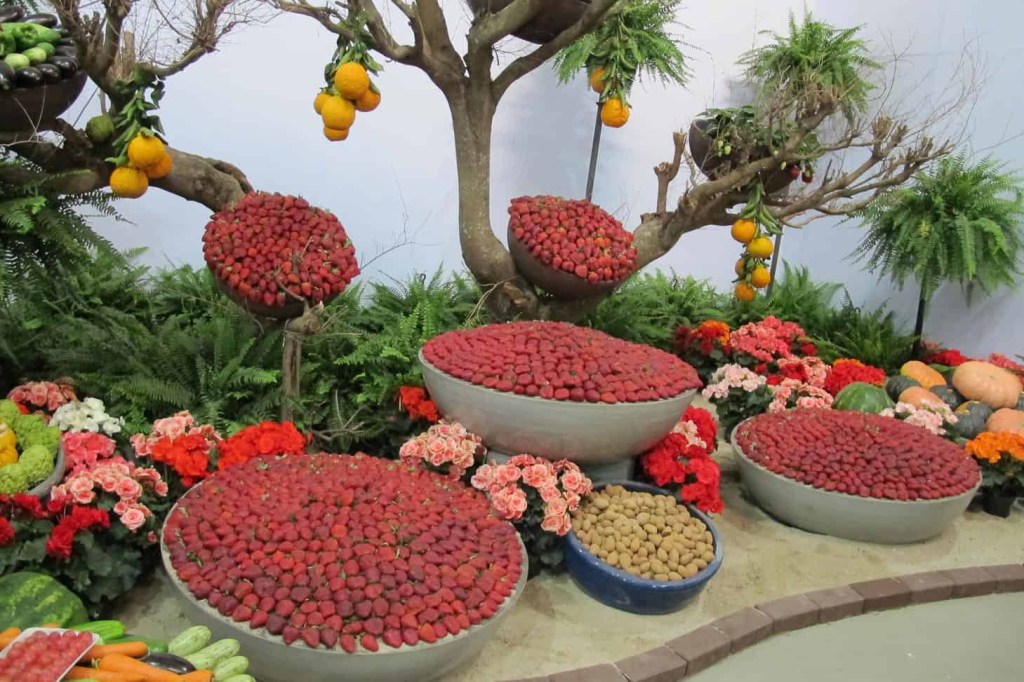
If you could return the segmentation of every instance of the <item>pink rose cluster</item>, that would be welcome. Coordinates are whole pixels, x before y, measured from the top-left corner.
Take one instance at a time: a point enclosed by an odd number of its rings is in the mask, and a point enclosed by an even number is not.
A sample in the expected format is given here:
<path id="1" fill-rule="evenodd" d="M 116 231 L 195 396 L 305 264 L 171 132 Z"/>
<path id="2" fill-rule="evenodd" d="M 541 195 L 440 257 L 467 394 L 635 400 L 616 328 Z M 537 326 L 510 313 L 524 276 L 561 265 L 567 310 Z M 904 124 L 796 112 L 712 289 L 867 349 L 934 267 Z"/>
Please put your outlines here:
<path id="1" fill-rule="evenodd" d="M 781 358 L 787 358 L 794 355 L 793 350 L 799 339 L 805 336 L 804 330 L 795 323 L 781 320 L 773 316 L 769 316 L 758 322 L 752 322 L 740 327 L 731 334 L 730 343 L 734 354 L 746 355 L 758 362 L 768 363 Z M 805 355 L 813 354 L 813 345 L 805 344 L 807 348 L 802 349 Z"/>
<path id="2" fill-rule="evenodd" d="M 8 393 L 7 398 L 15 403 L 26 413 L 40 414 L 47 417 L 63 405 L 77 399 L 73 390 L 69 385 L 40 381 L 38 382 L 29 382 L 15 387 Z"/>
<path id="3" fill-rule="evenodd" d="M 737 364 L 731 363 L 722 366 L 713 373 L 707 385 L 703 391 L 703 396 L 710 400 L 724 400 L 729 398 L 730 390 L 735 388 L 750 393 L 767 384 L 767 378 Z"/>
<path id="4" fill-rule="evenodd" d="M 194 417 L 187 411 L 181 411 L 170 417 L 155 420 L 149 437 L 142 434 L 136 434 L 131 437 L 130 442 L 139 457 L 151 457 L 153 453 L 153 448 L 155 444 L 165 438 L 171 441 L 183 436 L 200 436 L 205 439 L 210 447 L 216 446 L 222 439 L 221 435 L 209 424 L 196 426 Z"/>
<path id="5" fill-rule="evenodd" d="M 925 429 L 935 435 L 946 437 L 952 436 L 951 427 L 957 423 L 958 419 L 952 410 L 946 405 L 926 404 L 919 407 L 909 403 L 900 402 L 893 408 L 888 408 L 880 412 L 881 416 L 892 417 Z"/>
<path id="6" fill-rule="evenodd" d="M 592 484 L 575 463 L 565 460 L 555 462 L 524 454 L 510 458 L 506 464 L 486 464 L 480 467 L 471 479 L 471 486 L 488 494 L 493 508 L 504 518 L 513 521 L 521 519 L 529 507 L 532 499 L 534 504 L 543 504 L 542 530 L 564 536 L 571 530 L 570 513 L 578 508 L 583 496 L 591 492 Z"/>
<path id="7" fill-rule="evenodd" d="M 770 387 L 774 397 L 768 408 L 768 412 L 778 412 L 794 408 L 831 408 L 833 403 L 833 396 L 822 388 L 802 381 L 791 379 L 784 379 L 781 383 Z"/>
<path id="8" fill-rule="evenodd" d="M 155 469 L 136 466 L 119 457 L 115 457 L 97 463 L 74 474 L 52 489 L 51 498 L 54 502 L 67 504 L 88 505 L 95 503 L 101 495 L 106 494 L 117 498 L 112 510 L 128 530 L 135 532 L 152 516 L 152 511 L 140 501 L 144 493 L 149 492 L 164 498 L 168 493 L 168 486 Z"/>
<path id="9" fill-rule="evenodd" d="M 441 421 L 419 435 L 403 444 L 399 452 L 400 459 L 404 462 L 425 463 L 435 468 L 442 469 L 447 468 L 447 473 L 453 478 L 460 478 L 475 462 L 477 456 L 487 454 L 480 438 L 466 430 L 464 426 L 456 422 Z"/>
<path id="10" fill-rule="evenodd" d="M 92 467 L 102 460 L 110 459 L 114 454 L 116 446 L 115 440 L 101 433 L 84 431 L 82 432 L 66 432 L 62 434 L 62 444 L 64 449 L 68 472 L 72 475 L 79 473 Z"/>

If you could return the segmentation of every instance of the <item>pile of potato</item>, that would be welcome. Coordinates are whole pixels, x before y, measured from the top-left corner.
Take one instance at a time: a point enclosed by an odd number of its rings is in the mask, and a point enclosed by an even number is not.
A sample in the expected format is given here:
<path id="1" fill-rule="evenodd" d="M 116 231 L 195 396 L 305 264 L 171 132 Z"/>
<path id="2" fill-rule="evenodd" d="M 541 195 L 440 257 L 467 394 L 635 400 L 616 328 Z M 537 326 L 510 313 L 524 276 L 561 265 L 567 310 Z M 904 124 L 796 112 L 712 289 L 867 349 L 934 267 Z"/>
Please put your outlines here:
<path id="1" fill-rule="evenodd" d="M 591 494 L 573 515 L 573 530 L 587 550 L 607 563 L 638 577 L 662 581 L 675 581 L 693 577 L 713 561 L 715 549 L 711 532 L 703 522 L 691 516 L 687 508 L 671 496 L 629 491 L 620 486 L 608 486 L 602 490 Z"/>

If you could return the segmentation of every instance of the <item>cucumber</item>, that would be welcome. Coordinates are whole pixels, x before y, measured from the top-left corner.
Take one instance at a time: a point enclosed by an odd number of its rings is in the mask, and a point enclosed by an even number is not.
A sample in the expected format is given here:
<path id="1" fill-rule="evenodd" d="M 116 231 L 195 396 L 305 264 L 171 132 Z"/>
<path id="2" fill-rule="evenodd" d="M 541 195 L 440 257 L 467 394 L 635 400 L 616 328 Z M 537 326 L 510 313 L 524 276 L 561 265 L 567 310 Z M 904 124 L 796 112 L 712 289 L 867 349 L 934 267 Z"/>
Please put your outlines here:
<path id="1" fill-rule="evenodd" d="M 8 55 L 3 59 L 9 66 L 16 70 L 30 66 L 31 62 L 28 57 L 20 53 L 13 53 Z"/>
<path id="2" fill-rule="evenodd" d="M 197 669 L 212 669 L 221 661 L 237 655 L 240 649 L 240 645 L 238 641 L 233 639 L 224 639 L 216 641 L 198 652 L 189 655 L 185 655 L 184 658 L 194 665 Z"/>
<path id="3" fill-rule="evenodd" d="M 37 47 L 33 47 L 23 51 L 22 54 L 29 59 L 29 60 L 33 65 L 45 62 L 49 55 L 47 54 L 45 50 Z"/>
<path id="4" fill-rule="evenodd" d="M 214 682 L 216 682 L 243 674 L 247 671 L 249 664 L 248 659 L 243 656 L 238 655 L 222 660 L 213 668 L 212 672 Z"/>
<path id="5" fill-rule="evenodd" d="M 194 626 L 187 629 L 175 637 L 168 645 L 168 652 L 180 656 L 187 656 L 198 652 L 204 648 L 209 642 L 212 636 L 211 630 L 204 626 Z"/>
<path id="6" fill-rule="evenodd" d="M 217 682 L 257 682 L 253 676 L 246 674 L 238 675 L 226 679 L 222 681 L 218 680 Z"/>
<path id="7" fill-rule="evenodd" d="M 116 620 L 103 620 L 101 621 L 94 621 L 72 626 L 70 629 L 83 632 L 88 632 L 93 633 L 99 636 L 103 644 L 108 644 L 115 640 L 124 637 L 126 630 L 124 624 Z"/>

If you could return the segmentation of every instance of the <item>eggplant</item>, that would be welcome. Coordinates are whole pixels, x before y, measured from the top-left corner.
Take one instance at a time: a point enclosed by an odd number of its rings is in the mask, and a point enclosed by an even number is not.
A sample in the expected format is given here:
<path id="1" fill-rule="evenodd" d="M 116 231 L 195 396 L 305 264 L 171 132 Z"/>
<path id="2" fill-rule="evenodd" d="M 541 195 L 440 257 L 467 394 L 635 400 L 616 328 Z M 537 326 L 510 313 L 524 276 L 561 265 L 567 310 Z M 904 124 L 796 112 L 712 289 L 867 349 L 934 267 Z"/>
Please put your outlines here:
<path id="1" fill-rule="evenodd" d="M 44 83 L 56 83 L 60 81 L 62 77 L 62 71 L 58 66 L 46 63 L 40 63 L 35 66 L 42 76 Z"/>
<path id="2" fill-rule="evenodd" d="M 25 67 L 16 70 L 15 74 L 16 84 L 20 87 L 35 87 L 43 84 L 43 77 L 37 67 Z"/>
<path id="3" fill-rule="evenodd" d="M 77 58 L 77 49 L 73 46 L 57 46 L 54 48 L 54 52 L 52 56 L 62 56 L 74 58 Z"/>
<path id="4" fill-rule="evenodd" d="M 4 61 L 0 59 L 0 75 L 3 75 L 8 81 L 13 82 L 15 77 L 15 69 L 8 64 Z"/>
<path id="5" fill-rule="evenodd" d="M 48 28 L 53 28 L 57 26 L 60 20 L 55 15 L 46 13 L 39 13 L 24 17 L 21 21 L 21 23 L 31 23 L 44 26 Z"/>
<path id="6" fill-rule="evenodd" d="M 76 47 L 74 40 L 68 37 L 62 37 L 61 39 L 54 43 L 55 46 L 60 47 Z"/>
<path id="7" fill-rule="evenodd" d="M 7 5 L 0 8 L 0 23 L 20 23 L 25 15 L 25 10 L 21 6 L 15 5 Z"/>
<path id="8" fill-rule="evenodd" d="M 63 38 L 67 38 L 69 34 L 68 29 L 61 26 L 57 26 L 52 28 Z"/>
<path id="9" fill-rule="evenodd" d="M 79 71 L 79 66 L 76 60 L 70 57 L 55 55 L 47 59 L 47 63 L 55 66 L 59 69 L 62 76 L 66 78 L 72 76 Z"/>
<path id="10" fill-rule="evenodd" d="M 6 76 L 5 74 L 0 74 L 0 91 L 8 91 L 14 87 L 14 81 Z"/>
<path id="11" fill-rule="evenodd" d="M 151 653 L 141 659 L 142 662 L 153 667 L 173 673 L 181 675 L 196 671 L 196 668 L 187 659 L 168 653 Z"/>

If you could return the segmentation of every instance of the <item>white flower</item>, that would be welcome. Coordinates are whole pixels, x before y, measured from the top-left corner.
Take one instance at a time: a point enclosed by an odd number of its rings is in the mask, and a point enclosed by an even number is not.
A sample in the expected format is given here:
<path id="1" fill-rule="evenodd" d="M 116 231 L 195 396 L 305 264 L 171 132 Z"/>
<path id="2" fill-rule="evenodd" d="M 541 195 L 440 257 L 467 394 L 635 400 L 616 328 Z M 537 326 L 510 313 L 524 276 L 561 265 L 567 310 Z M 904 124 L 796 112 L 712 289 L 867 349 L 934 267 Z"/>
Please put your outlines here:
<path id="1" fill-rule="evenodd" d="M 101 413 L 105 412 L 105 408 L 104 403 L 100 400 L 94 397 L 90 397 L 83 400 L 84 405 L 96 412 Z"/>

